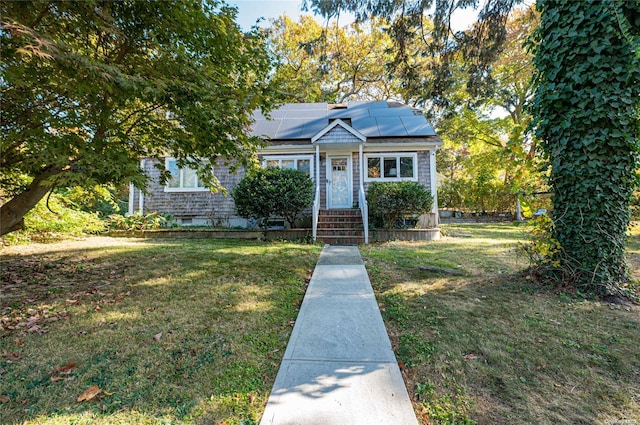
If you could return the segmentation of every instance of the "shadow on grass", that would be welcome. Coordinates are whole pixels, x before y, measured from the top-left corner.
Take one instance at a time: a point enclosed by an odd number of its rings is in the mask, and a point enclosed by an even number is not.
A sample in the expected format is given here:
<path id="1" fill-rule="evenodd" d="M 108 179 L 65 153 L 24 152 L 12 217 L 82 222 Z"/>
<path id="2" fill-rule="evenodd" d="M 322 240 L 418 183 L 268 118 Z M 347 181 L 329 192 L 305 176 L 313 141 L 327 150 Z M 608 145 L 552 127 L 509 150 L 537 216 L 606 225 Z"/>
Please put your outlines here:
<path id="1" fill-rule="evenodd" d="M 640 374 L 640 348 L 637 343 L 640 326 L 640 310 L 578 299 L 541 288 L 515 273 L 527 266 L 526 261 L 514 258 L 513 244 L 519 240 L 519 230 L 503 226 L 501 231 L 477 225 L 457 230 L 464 236 L 450 237 L 434 244 L 388 244 L 361 249 L 398 358 L 404 365 L 408 388 L 416 409 L 424 424 L 454 423 L 529 424 L 592 424 L 640 417 L 640 396 L 637 385 Z M 452 267 L 467 274 L 461 277 L 421 271 L 417 265 Z"/>
<path id="2" fill-rule="evenodd" d="M 64 423 L 88 421 L 95 423 L 161 423 L 187 420 L 206 423 L 226 421 L 230 424 L 258 419 L 275 376 L 305 289 L 305 282 L 316 262 L 320 247 L 311 245 L 271 244 L 230 241 L 153 241 L 119 246 L 45 250 L 31 255 L 4 256 L 2 265 L 0 357 L 0 415 L 5 423 Z M 77 403 L 76 398 L 94 384 L 103 391 L 90 402 Z"/>

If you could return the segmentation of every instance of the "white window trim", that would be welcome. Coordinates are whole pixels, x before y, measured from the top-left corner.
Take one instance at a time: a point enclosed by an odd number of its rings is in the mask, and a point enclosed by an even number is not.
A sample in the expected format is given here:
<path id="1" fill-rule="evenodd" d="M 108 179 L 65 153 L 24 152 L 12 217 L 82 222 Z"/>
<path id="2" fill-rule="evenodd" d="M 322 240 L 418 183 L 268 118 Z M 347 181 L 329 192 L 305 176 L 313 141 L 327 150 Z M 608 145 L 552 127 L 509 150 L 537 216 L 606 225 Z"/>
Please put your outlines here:
<path id="1" fill-rule="evenodd" d="M 164 188 L 164 192 L 205 192 L 210 190 L 205 187 L 198 187 L 182 188 L 184 175 L 183 171 L 183 167 L 179 167 L 179 173 L 180 187 L 169 187 L 168 181 Z M 168 170 L 170 161 L 176 161 L 176 159 L 172 157 L 166 157 L 165 160 L 165 169 Z M 199 181 L 199 177 L 196 173 L 196 187 Z"/>
<path id="2" fill-rule="evenodd" d="M 418 181 L 418 159 L 417 152 L 386 152 L 382 153 L 370 153 L 364 155 L 364 182 L 374 182 L 376 181 L 383 182 L 412 181 Z M 399 158 L 402 157 L 413 157 L 413 177 L 400 177 Z M 398 177 L 384 177 L 384 158 L 391 158 L 395 157 L 398 165 L 397 168 Z M 381 177 L 376 178 L 368 177 L 368 158 L 380 158 Z"/>
<path id="3" fill-rule="evenodd" d="M 296 168 L 297 166 L 297 160 L 310 160 L 310 173 L 309 177 L 315 182 L 314 165 L 314 155 L 267 155 L 263 156 L 261 164 L 263 168 L 267 168 L 267 161 L 279 161 L 279 167 L 281 168 L 283 160 L 292 160 L 296 161 Z"/>

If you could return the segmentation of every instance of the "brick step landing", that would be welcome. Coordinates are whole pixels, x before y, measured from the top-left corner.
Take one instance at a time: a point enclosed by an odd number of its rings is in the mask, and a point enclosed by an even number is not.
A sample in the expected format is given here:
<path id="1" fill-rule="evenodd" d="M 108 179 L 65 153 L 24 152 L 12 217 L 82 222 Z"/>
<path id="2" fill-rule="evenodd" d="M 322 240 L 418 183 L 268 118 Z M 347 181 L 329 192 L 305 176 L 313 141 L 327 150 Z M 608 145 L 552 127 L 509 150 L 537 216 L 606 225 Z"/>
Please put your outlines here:
<path id="1" fill-rule="evenodd" d="M 317 240 L 332 245 L 351 245 L 364 243 L 364 233 L 362 217 L 360 210 L 352 209 L 338 209 L 336 210 L 320 210 L 318 219 Z"/>

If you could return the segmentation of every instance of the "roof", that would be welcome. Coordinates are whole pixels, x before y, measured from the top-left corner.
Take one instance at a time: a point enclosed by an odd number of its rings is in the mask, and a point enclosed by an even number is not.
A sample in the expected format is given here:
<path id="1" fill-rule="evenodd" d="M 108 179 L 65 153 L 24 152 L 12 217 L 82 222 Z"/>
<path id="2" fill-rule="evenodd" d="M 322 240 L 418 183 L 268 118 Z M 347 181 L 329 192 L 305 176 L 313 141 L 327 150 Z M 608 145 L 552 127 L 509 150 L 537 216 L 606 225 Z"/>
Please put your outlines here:
<path id="1" fill-rule="evenodd" d="M 382 101 L 374 102 L 350 102 L 346 104 L 338 105 L 326 103 L 294 103 L 286 104 L 270 113 L 268 119 L 260 112 L 254 113 L 254 123 L 251 130 L 251 135 L 271 139 L 281 140 L 298 139 L 311 139 L 323 130 L 336 119 L 340 119 L 349 123 L 357 131 L 368 138 L 393 137 L 419 137 L 436 136 L 434 129 L 420 111 L 399 103 Z"/>

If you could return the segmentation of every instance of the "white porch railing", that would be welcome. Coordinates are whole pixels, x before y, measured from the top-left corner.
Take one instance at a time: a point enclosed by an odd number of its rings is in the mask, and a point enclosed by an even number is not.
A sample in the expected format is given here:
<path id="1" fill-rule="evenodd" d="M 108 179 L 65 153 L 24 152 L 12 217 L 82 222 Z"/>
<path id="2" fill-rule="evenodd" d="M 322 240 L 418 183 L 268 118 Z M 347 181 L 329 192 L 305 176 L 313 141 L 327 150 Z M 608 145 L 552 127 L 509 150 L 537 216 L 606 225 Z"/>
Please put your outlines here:
<path id="1" fill-rule="evenodd" d="M 312 227 L 313 241 L 315 242 L 317 238 L 317 229 L 318 221 L 320 206 L 320 185 L 316 183 L 316 189 L 313 204 L 313 218 Z"/>
<path id="2" fill-rule="evenodd" d="M 368 204 L 366 199 L 366 195 L 364 189 L 362 185 L 360 185 L 359 192 L 359 205 L 361 212 L 364 231 L 364 236 L 365 244 L 369 244 L 369 237 L 368 214 Z"/>

